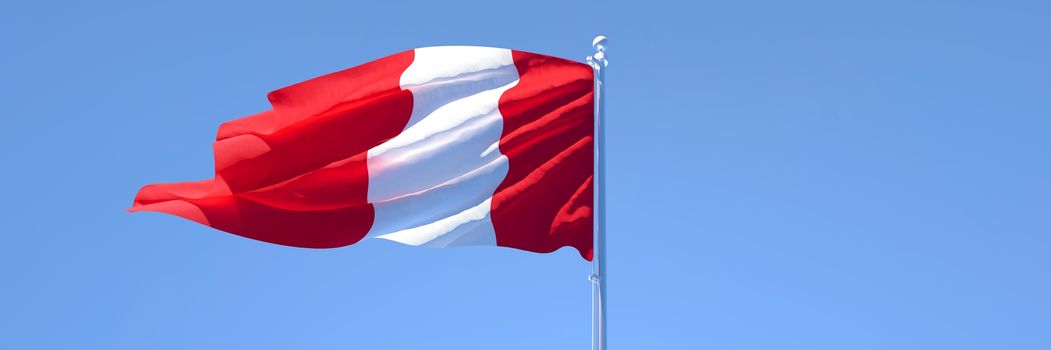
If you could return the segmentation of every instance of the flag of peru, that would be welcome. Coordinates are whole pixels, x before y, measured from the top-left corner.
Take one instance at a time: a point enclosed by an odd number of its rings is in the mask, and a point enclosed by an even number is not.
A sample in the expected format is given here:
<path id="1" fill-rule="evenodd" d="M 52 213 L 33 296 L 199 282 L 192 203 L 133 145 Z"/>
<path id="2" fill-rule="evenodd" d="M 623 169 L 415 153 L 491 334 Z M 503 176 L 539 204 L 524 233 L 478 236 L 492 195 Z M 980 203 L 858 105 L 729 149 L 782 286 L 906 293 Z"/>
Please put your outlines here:
<path id="1" fill-rule="evenodd" d="M 594 88 L 592 68 L 585 64 L 544 55 L 487 47 L 431 47 L 407 51 L 270 92 L 271 110 L 221 124 L 214 146 L 215 177 L 205 181 L 147 185 L 140 190 L 130 211 L 152 211 L 172 214 L 240 236 L 283 245 L 317 248 L 351 245 L 368 236 L 419 246 L 494 245 L 545 253 L 570 245 L 588 260 L 592 259 Z"/>

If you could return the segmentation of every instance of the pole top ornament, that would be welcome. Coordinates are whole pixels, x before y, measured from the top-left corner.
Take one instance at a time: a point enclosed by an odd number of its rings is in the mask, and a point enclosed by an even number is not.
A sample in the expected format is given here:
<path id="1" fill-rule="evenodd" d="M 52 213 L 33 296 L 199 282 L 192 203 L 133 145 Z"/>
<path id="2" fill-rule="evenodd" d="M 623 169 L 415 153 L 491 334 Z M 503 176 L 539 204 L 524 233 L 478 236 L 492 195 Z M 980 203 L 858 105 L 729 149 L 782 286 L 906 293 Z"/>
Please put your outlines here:
<path id="1" fill-rule="evenodd" d="M 594 38 L 592 46 L 598 51 L 600 51 L 604 52 L 605 50 L 605 46 L 608 41 L 606 37 L 602 35 L 599 35 Z"/>
<path id="2" fill-rule="evenodd" d="M 597 53 L 587 57 L 587 63 L 596 70 L 600 70 L 609 65 L 605 53 L 608 40 L 604 35 L 599 35 L 594 38 L 592 44 Z"/>

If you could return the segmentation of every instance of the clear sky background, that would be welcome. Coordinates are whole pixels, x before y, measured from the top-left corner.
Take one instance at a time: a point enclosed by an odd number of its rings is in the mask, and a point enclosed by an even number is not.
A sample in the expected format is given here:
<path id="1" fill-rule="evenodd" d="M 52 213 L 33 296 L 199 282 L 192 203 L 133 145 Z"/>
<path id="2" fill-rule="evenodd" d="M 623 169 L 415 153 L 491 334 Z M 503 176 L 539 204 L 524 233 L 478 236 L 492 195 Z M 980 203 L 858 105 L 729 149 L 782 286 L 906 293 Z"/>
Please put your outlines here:
<path id="1" fill-rule="evenodd" d="M 86 2 L 8 1 L 0 4 L 0 216 L 0 349 L 588 349 L 590 342 L 590 267 L 571 248 L 544 255 L 499 248 L 422 249 L 372 239 L 342 249 L 314 250 L 275 246 L 219 232 L 173 216 L 125 213 L 140 185 L 212 177 L 211 139 L 221 122 L 267 109 L 268 91 L 414 47 L 455 44 L 506 47 L 583 60 L 596 33 L 609 35 L 609 339 L 613 349 L 1045 349 L 1051 340 L 1051 4 L 1046 1 L 709 1 L 676 3 L 595 1 L 359 2 Z"/>

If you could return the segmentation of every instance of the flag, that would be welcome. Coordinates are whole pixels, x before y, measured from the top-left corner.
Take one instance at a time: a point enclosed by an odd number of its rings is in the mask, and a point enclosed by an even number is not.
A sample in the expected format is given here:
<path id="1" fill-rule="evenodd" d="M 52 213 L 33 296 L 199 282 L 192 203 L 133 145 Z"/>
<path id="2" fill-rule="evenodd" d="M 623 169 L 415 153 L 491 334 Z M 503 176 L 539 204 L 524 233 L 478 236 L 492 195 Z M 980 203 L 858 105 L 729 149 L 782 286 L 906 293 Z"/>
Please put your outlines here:
<path id="1" fill-rule="evenodd" d="M 328 248 L 350 245 L 370 236 L 416 246 L 493 245 L 545 253 L 567 246 L 577 249 L 583 258 L 592 260 L 594 89 L 592 68 L 586 64 L 538 54 L 498 48 L 451 46 L 410 50 L 273 91 L 268 96 L 272 109 L 220 125 L 214 147 L 215 178 L 203 181 L 147 185 L 137 193 L 131 211 L 153 211 L 175 215 L 234 234 L 266 242 L 297 247 Z"/>

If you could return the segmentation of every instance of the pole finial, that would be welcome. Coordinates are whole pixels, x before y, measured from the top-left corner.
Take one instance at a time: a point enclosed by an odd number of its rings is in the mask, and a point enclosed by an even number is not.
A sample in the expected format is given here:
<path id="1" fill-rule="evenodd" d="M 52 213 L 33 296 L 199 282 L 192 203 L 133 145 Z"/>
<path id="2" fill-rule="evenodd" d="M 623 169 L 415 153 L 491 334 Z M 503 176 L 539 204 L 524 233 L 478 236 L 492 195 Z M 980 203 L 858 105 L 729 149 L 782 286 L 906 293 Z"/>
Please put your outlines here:
<path id="1" fill-rule="evenodd" d="M 596 52 L 592 56 L 588 56 L 587 59 L 588 64 L 598 71 L 608 66 L 608 62 L 606 58 L 606 46 L 608 43 L 608 39 L 602 35 L 598 35 L 593 40 L 592 44 Z"/>
<path id="2" fill-rule="evenodd" d="M 597 35 L 594 39 L 592 44 L 596 51 L 604 52 L 605 50 L 605 45 L 607 44 L 608 40 L 605 36 L 601 35 Z"/>

